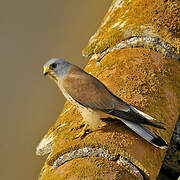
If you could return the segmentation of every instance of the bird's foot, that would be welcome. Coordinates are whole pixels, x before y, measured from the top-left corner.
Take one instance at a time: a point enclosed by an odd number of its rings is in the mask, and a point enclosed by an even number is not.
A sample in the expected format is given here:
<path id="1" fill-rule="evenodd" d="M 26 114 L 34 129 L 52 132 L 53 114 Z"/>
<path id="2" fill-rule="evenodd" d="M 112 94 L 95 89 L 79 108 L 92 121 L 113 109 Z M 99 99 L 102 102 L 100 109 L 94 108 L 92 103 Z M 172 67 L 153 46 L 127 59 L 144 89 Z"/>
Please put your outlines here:
<path id="1" fill-rule="evenodd" d="M 82 138 L 86 135 L 89 130 L 87 127 L 88 127 L 87 123 L 83 128 L 82 131 L 73 139 Z"/>
<path id="2" fill-rule="evenodd" d="M 80 129 L 84 127 L 86 125 L 82 124 L 76 127 L 72 127 L 70 130 L 70 131 L 74 131 L 75 129 L 75 131 Z"/>

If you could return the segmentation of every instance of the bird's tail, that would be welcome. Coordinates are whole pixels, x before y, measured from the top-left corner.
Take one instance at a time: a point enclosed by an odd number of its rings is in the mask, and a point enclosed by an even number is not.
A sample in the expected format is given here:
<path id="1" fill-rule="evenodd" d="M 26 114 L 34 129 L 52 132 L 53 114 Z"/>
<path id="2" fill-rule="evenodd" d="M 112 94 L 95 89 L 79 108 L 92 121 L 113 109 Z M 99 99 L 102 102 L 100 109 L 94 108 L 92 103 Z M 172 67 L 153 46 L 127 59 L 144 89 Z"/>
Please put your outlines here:
<path id="1" fill-rule="evenodd" d="M 148 125 L 153 126 L 157 128 L 164 129 L 164 130 L 167 128 L 163 127 L 168 125 L 164 123 L 160 121 L 159 121 L 152 117 L 139 110 L 132 106 L 130 106 L 132 110 L 145 120 L 145 122 L 144 123 Z"/>
<path id="2" fill-rule="evenodd" d="M 132 130 L 147 141 L 153 145 L 162 149 L 164 149 L 168 146 L 166 142 L 166 141 L 156 134 L 152 132 L 147 128 L 139 124 L 129 121 L 122 119 L 120 120 Z"/>

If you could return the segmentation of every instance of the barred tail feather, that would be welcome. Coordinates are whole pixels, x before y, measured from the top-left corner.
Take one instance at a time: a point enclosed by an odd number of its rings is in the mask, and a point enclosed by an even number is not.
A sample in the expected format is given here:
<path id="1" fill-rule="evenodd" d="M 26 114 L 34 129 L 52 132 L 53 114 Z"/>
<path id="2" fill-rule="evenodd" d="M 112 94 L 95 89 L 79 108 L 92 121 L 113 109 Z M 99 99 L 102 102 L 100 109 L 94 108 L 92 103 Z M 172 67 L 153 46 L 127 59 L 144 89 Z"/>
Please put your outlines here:
<path id="1" fill-rule="evenodd" d="M 164 149 L 168 146 L 166 142 L 166 141 L 156 134 L 152 132 L 147 128 L 138 124 L 137 124 L 133 122 L 122 119 L 121 120 L 121 121 L 137 134 L 153 145 L 162 149 Z"/>

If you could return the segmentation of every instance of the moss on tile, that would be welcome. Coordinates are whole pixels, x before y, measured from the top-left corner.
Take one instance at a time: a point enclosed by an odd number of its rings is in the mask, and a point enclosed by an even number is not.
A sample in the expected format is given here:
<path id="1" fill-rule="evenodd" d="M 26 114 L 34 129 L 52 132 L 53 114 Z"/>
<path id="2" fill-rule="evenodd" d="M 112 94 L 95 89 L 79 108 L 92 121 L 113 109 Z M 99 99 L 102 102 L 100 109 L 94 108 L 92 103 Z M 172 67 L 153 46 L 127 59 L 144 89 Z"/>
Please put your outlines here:
<path id="1" fill-rule="evenodd" d="M 166 59 L 163 55 L 149 49 L 139 48 L 130 48 L 117 51 L 111 52 L 102 59 L 98 66 L 96 66 L 96 59 L 90 61 L 85 69 L 104 83 L 112 92 L 125 101 L 161 121 L 168 124 L 168 129 L 165 131 L 153 128 L 149 128 L 164 138 L 169 142 L 178 116 L 180 112 L 180 63 L 173 59 Z M 55 146 L 52 152 L 48 158 L 41 172 L 42 179 L 66 179 L 72 177 L 72 174 L 76 173 L 78 178 L 84 178 L 88 177 L 92 174 L 96 176 L 100 175 L 104 176 L 103 172 L 111 172 L 113 167 L 117 167 L 114 162 L 110 162 L 103 158 L 98 158 L 76 159 L 71 161 L 56 169 L 50 169 L 56 159 L 61 155 L 79 148 L 88 147 L 102 148 L 107 150 L 111 154 L 120 154 L 132 162 L 147 174 L 151 179 L 155 179 L 157 175 L 166 152 L 152 146 L 134 133 L 118 120 L 109 120 L 102 122 L 98 130 L 89 134 L 83 139 L 73 139 L 81 130 L 83 122 L 82 118 L 75 108 L 68 102 L 66 102 L 64 109 L 57 121 L 50 129 L 47 135 L 48 136 L 51 132 L 55 139 Z M 103 23 L 95 35 L 90 41 L 87 47 L 83 50 L 83 54 L 88 55 L 100 53 L 106 49 L 114 46 L 123 40 L 135 36 L 150 36 L 160 38 L 164 41 L 175 47 L 173 51 L 179 54 L 180 39 L 179 41 L 180 33 L 180 17 L 177 15 L 180 14 L 179 2 L 175 0 L 168 1 L 144 0 L 125 0 L 117 6 L 112 6 L 105 16 Z M 117 171 L 125 175 L 127 172 L 121 169 L 122 167 L 118 165 Z M 114 179 L 119 178 L 116 174 L 111 174 Z M 82 167 L 90 167 L 86 172 Z M 117 5 L 118 0 L 112 2 Z M 61 124 L 65 124 L 63 127 L 59 128 Z"/>
<path id="2" fill-rule="evenodd" d="M 96 54 L 100 53 L 109 48 L 111 48 L 121 42 L 122 40 L 127 39 L 133 36 L 149 36 L 161 38 L 164 42 L 168 42 L 174 47 L 173 51 L 177 54 L 179 53 L 180 41 L 179 36 L 180 38 L 180 8 L 179 4 L 175 1 L 169 1 L 165 2 L 162 0 L 158 1 L 154 0 L 124 0 L 121 7 L 110 8 L 107 14 L 104 19 L 104 21 L 95 34 L 91 39 L 89 43 L 82 53 L 85 55 L 89 55 Z M 118 1 L 114 1 L 115 4 Z M 114 25 L 119 24 L 116 26 Z"/>
<path id="3" fill-rule="evenodd" d="M 180 64 L 175 60 L 171 59 L 167 59 L 162 55 L 153 51 L 141 48 L 135 48 L 131 49 L 125 49 L 118 51 L 112 52 L 105 56 L 98 66 L 95 65 L 95 60 L 90 61 L 85 70 L 98 78 L 115 94 L 125 101 L 161 121 L 168 124 L 169 128 L 165 131 L 154 128 L 149 128 L 170 142 L 169 141 L 179 113 L 180 99 L 179 95 L 180 87 Z M 164 156 L 165 152 L 154 147 L 135 134 L 118 120 L 110 120 L 102 122 L 98 130 L 91 133 L 82 139 L 73 139 L 81 130 L 82 118 L 74 107 L 60 116 L 56 123 L 50 130 L 54 135 L 56 144 L 50 156 L 46 162 L 47 166 L 51 166 L 58 157 L 63 154 L 80 148 L 89 147 L 93 147 L 105 149 L 111 154 L 120 154 L 128 159 L 152 177 L 156 177 Z M 67 124 L 61 128 L 55 128 L 60 124 Z M 71 105 L 66 103 L 65 109 L 68 109 Z M 52 176 L 53 171 L 48 171 Z"/>

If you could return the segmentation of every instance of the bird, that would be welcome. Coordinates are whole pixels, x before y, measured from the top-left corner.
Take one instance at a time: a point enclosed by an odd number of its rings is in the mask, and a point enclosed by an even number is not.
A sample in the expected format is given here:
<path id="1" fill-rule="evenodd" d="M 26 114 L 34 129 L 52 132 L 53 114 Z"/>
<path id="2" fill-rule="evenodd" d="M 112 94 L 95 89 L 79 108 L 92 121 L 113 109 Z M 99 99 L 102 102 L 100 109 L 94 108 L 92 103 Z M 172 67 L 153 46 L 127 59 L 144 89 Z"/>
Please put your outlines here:
<path id="1" fill-rule="evenodd" d="M 167 129 L 163 126 L 166 124 L 159 121 L 143 112 L 139 110 L 135 107 L 127 103 L 114 94 L 99 80 L 93 76 L 77 66 L 72 64 L 67 61 L 56 58 L 52 58 L 44 64 L 43 68 L 43 72 L 44 76 L 49 76 L 57 85 L 65 97 L 71 104 L 75 106 L 80 113 L 83 118 L 85 125 L 81 131 L 76 138 L 80 138 L 84 137 L 88 129 L 89 128 L 95 130 L 98 126 L 101 120 L 100 114 L 103 113 L 115 118 L 121 121 L 132 130 L 141 137 L 147 141 L 151 144 L 159 148 L 164 149 L 168 146 L 165 140 L 159 136 L 155 133 L 151 131 L 143 125 L 147 125 L 162 129 Z"/>

